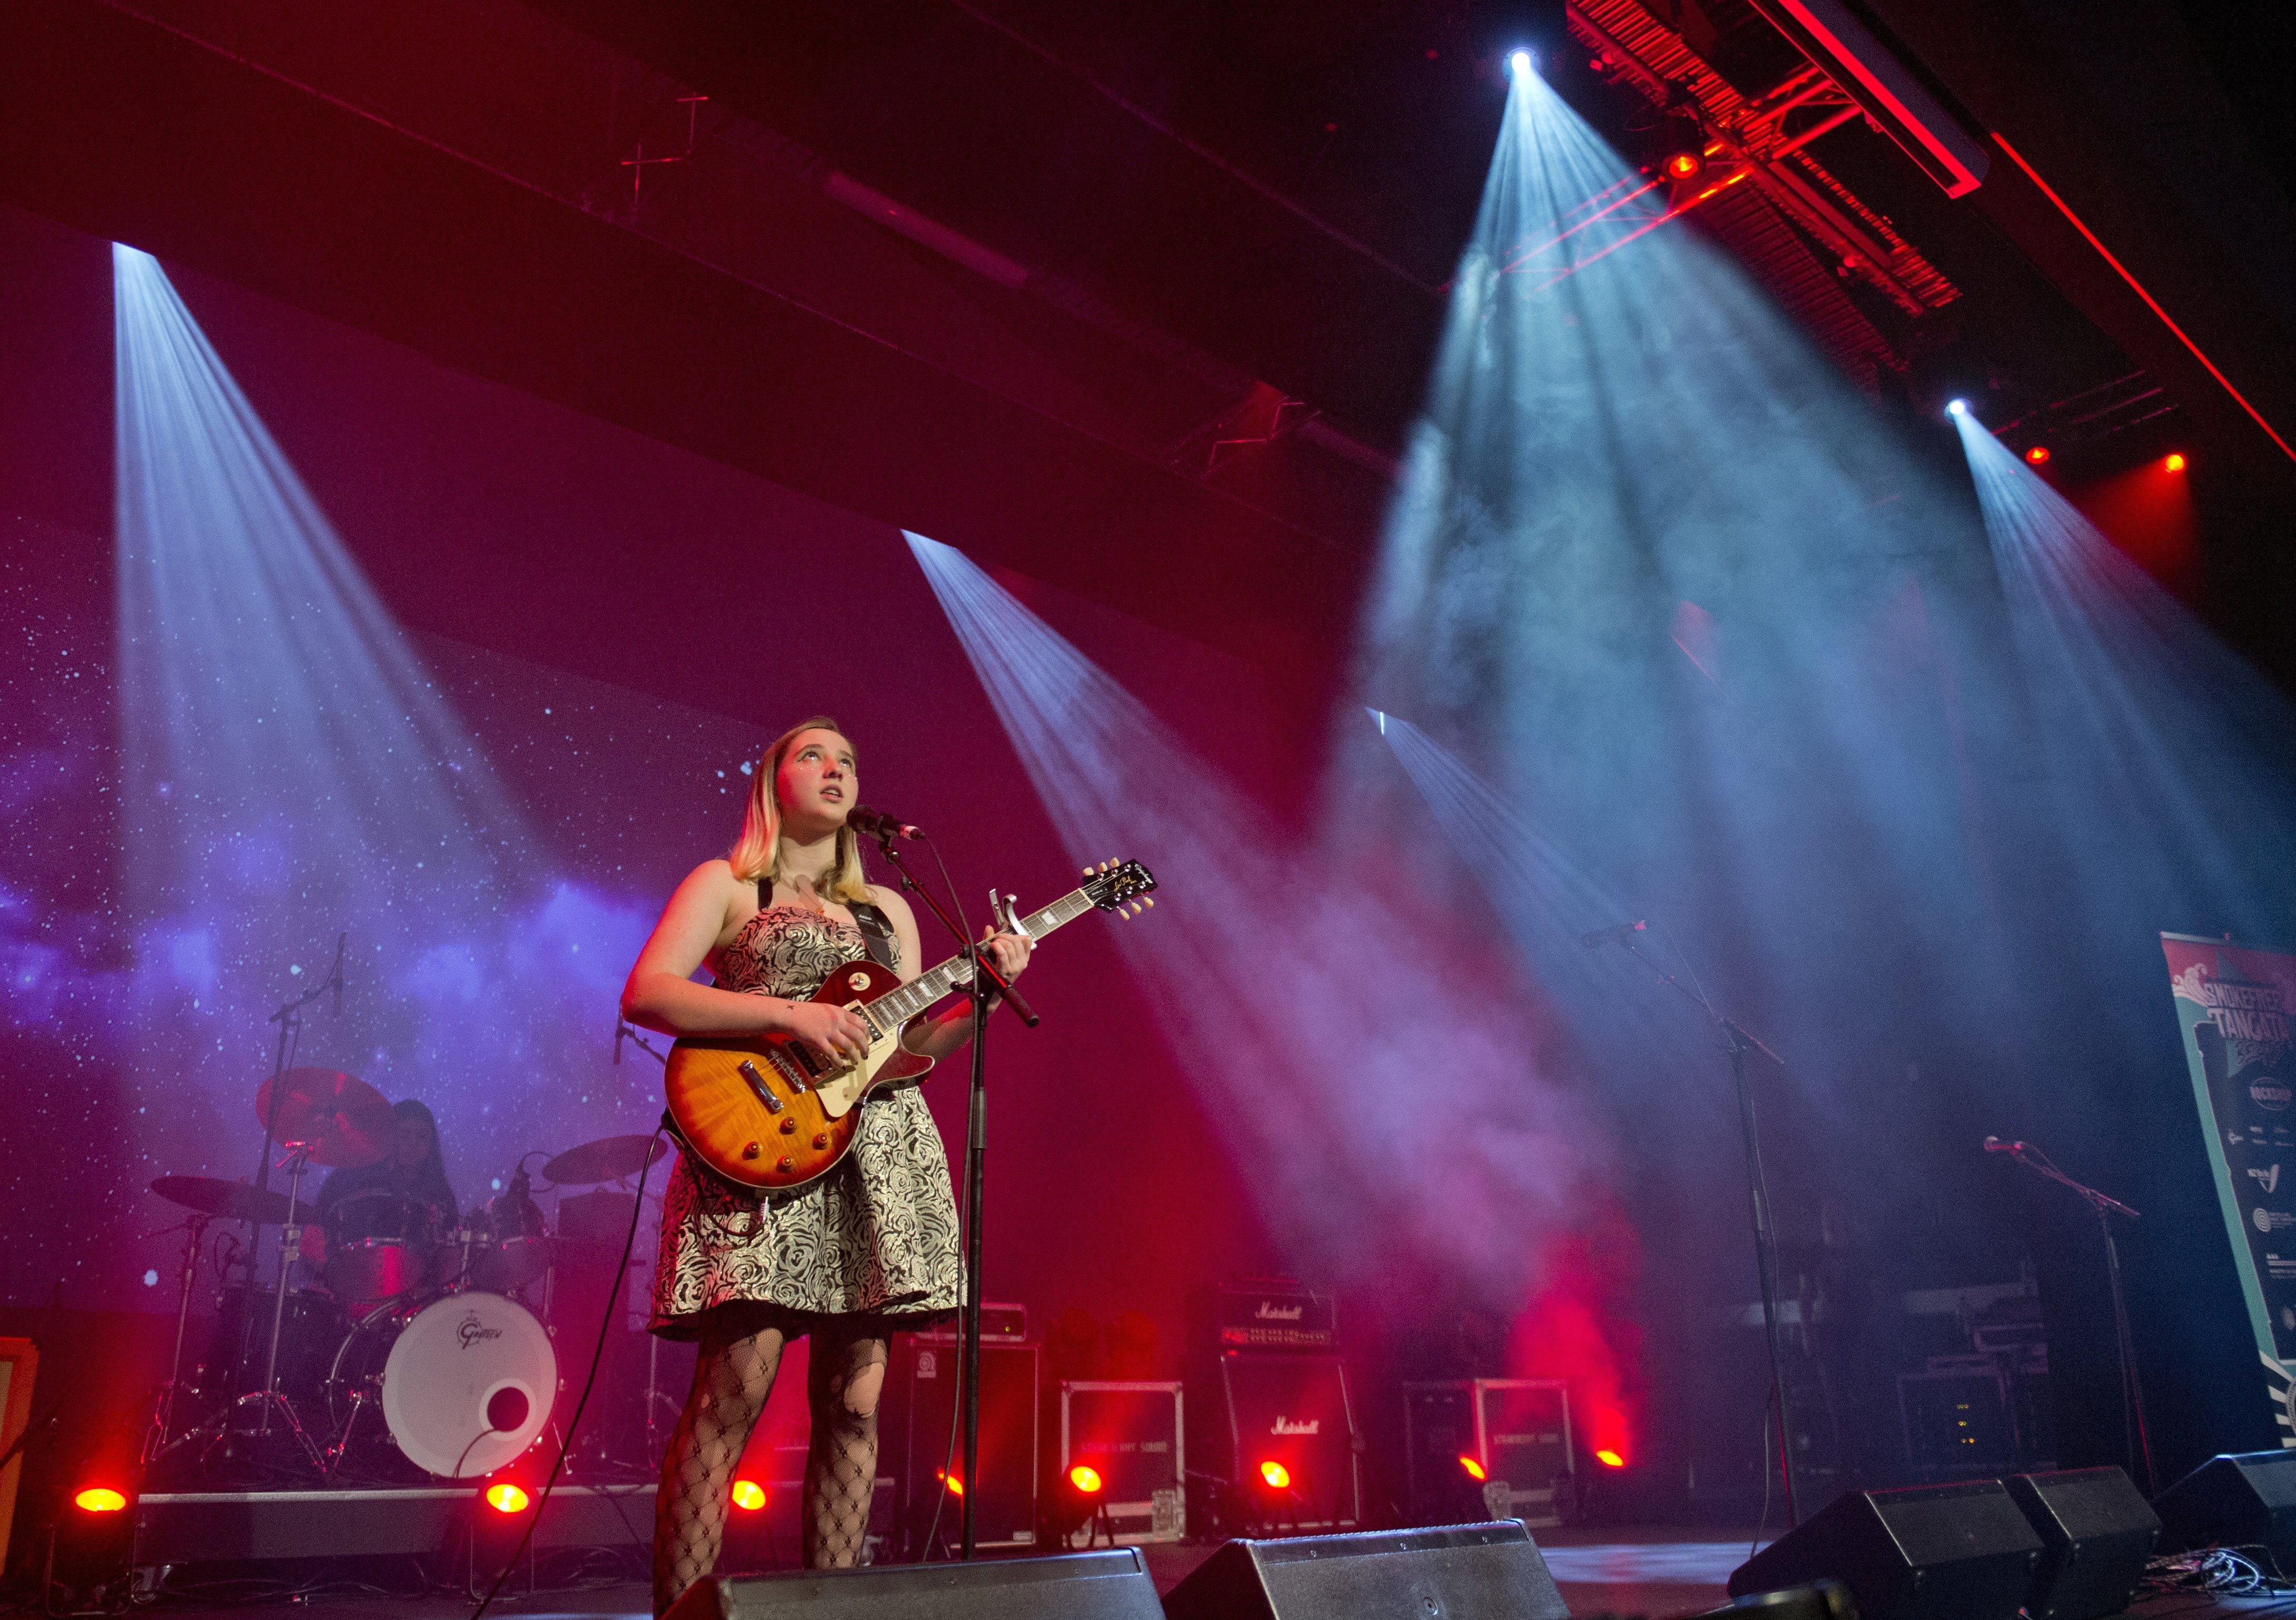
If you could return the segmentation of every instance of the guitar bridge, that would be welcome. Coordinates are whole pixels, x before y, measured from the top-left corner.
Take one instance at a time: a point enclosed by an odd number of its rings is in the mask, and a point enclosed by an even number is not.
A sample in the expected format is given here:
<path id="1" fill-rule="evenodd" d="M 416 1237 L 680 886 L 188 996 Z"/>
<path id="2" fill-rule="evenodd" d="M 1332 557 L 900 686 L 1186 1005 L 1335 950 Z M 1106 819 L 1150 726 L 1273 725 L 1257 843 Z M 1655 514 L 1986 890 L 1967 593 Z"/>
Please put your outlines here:
<path id="1" fill-rule="evenodd" d="M 771 1089 L 765 1077 L 750 1060 L 744 1058 L 738 1065 L 738 1071 L 750 1085 L 769 1113 L 780 1113 L 785 1105 Z"/>

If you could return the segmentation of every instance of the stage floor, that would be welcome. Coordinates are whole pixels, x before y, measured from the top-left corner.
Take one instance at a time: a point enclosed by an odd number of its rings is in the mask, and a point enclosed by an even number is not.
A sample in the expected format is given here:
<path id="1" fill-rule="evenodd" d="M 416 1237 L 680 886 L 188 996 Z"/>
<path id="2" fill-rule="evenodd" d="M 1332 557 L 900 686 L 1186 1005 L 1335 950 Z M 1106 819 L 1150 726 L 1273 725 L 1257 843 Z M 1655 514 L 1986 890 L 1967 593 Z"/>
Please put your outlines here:
<path id="1" fill-rule="evenodd" d="M 1711 1528 L 1678 1530 L 1638 1526 L 1545 1532 L 1537 1538 L 1573 1620 L 1608 1616 L 1677 1620 L 1727 1604 L 1727 1575 L 1748 1554 L 1751 1537 L 1718 1541 Z M 489 1612 L 521 1620 L 651 1620 L 647 1591 L 641 1584 L 504 1595 Z M 319 1594 L 293 1606 L 322 1613 L 329 1620 L 463 1620 L 473 1605 L 459 1596 L 396 1597 Z M 2128 1612 L 2138 1620 L 2213 1620 L 2217 1616 L 2296 1618 L 2296 1598 L 2216 1598 L 2187 1592 L 2144 1595 Z M 1212 1545 L 1181 1544 L 1144 1548 L 1157 1590 L 1167 1592 L 1212 1552 Z M 242 1608 L 163 1599 L 156 1607 L 193 1609 L 215 1616 L 274 1613 L 290 1606 L 285 1600 Z"/>

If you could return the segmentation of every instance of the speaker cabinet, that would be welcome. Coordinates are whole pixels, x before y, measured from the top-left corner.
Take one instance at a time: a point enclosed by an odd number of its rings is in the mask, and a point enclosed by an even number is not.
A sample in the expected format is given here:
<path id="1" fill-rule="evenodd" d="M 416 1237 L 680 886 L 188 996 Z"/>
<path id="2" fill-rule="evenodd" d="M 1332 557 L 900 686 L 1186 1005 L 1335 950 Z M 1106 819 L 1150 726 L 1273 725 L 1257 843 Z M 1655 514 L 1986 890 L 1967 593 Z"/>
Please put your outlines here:
<path id="1" fill-rule="evenodd" d="M 2153 1503 L 2164 1526 L 2164 1545 L 2178 1550 L 2216 1545 L 2264 1545 L 2283 1569 L 2296 1567 L 2296 1450 L 2218 1455 L 2162 1492 Z"/>
<path id="2" fill-rule="evenodd" d="M 2095 1620 L 2126 1611 L 2161 1532 L 2161 1522 L 2120 1468 L 2106 1468 L 2014 1476 L 2003 1482 L 2043 1542 L 2044 1552 L 2023 1605 L 2030 1620 Z"/>
<path id="3" fill-rule="evenodd" d="M 1352 1529 L 1362 1522 L 1359 1455 L 1344 1365 L 1339 1356 L 1229 1350 L 1199 1369 L 1187 1395 L 1189 1467 L 1208 1476 L 1218 1487 L 1207 1513 L 1190 1504 L 1191 1523 L 1253 1531 L 1333 1531 Z"/>
<path id="4" fill-rule="evenodd" d="M 2013 1620 L 2024 1600 L 2042 1556 L 2042 1542 L 2000 1480 L 1845 1494 L 1738 1567 L 1727 1583 L 1733 1598 L 1835 1579 L 1849 1587 L 1862 1620 Z"/>
<path id="5" fill-rule="evenodd" d="M 1164 1620 L 1154 1587 L 1136 1548 L 1018 1559 L 881 1567 L 716 1579 L 693 1585 L 668 1612 L 679 1620 Z"/>
<path id="6" fill-rule="evenodd" d="M 1395 1616 L 1456 1616 L 1459 1620 L 1567 1620 L 1568 1610 L 1537 1546 L 1518 1521 L 1276 1540 L 1230 1540 L 1164 1598 L 1166 1620 L 1390 1620 Z"/>
<path id="7" fill-rule="evenodd" d="M 975 1494 L 976 1543 L 980 1548 L 1008 1550 L 1035 1545 L 1037 1522 L 1038 1347 L 1032 1344 L 992 1343 L 984 1338 L 981 1347 L 979 1480 L 964 1482 Z M 945 1467 L 962 1475 L 962 1435 L 953 1452 L 950 1444 L 958 1387 L 962 1341 L 934 1334 L 898 1338 L 890 1385 L 898 1395 L 900 1468 L 898 1485 L 903 1545 L 910 1559 L 924 1559 Z M 959 1501 L 953 1493 L 940 1507 L 934 1556 L 959 1545 Z"/>

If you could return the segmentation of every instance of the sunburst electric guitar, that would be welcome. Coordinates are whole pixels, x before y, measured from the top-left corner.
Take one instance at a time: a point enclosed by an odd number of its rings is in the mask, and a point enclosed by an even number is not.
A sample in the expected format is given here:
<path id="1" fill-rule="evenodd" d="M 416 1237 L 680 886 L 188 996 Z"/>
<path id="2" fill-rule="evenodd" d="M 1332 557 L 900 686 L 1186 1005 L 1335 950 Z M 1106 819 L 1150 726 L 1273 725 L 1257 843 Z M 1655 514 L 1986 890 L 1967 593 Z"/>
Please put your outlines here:
<path id="1" fill-rule="evenodd" d="M 933 1061 L 900 1050 L 898 1035 L 905 1022 L 972 978 L 972 961 L 958 955 L 907 983 L 873 961 L 851 961 L 834 971 L 810 999 L 848 1008 L 861 1017 L 873 1037 L 866 1057 L 841 1065 L 788 1035 L 680 1038 L 668 1053 L 665 1080 L 669 1114 L 685 1147 L 718 1175 L 742 1186 L 775 1192 L 800 1187 L 828 1173 L 846 1156 L 857 1133 L 864 1104 L 873 1093 L 921 1081 Z M 1152 906 L 1155 880 L 1138 861 L 1111 862 L 1086 871 L 1084 885 L 1028 917 L 1003 916 L 1004 926 L 1035 941 L 1095 908 L 1126 917 Z"/>

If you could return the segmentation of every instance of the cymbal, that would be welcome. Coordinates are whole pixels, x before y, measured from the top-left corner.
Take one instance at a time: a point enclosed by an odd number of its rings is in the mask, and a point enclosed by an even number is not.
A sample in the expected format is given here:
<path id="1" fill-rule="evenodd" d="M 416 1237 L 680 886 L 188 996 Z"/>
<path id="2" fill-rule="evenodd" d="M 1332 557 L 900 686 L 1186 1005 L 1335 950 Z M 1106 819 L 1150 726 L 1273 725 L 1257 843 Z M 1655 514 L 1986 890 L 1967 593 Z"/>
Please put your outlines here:
<path id="1" fill-rule="evenodd" d="M 317 1068 L 297 1068 L 280 1076 L 285 1088 L 273 1131 L 275 1141 L 309 1143 L 311 1161 L 335 1166 L 362 1166 L 381 1160 L 390 1150 L 395 1124 L 390 1103 L 379 1091 L 347 1073 Z M 258 1089 L 254 1110 L 259 1125 L 271 1117 L 273 1081 L 266 1079 Z"/>
<path id="2" fill-rule="evenodd" d="M 193 1210 L 230 1220 L 245 1220 L 259 1224 L 284 1224 L 288 1216 L 288 1199 L 283 1192 L 258 1190 L 243 1182 L 204 1176 L 174 1175 L 159 1177 L 150 1184 L 150 1190 L 168 1200 Z"/>
<path id="3" fill-rule="evenodd" d="M 631 1134 L 603 1138 L 566 1151 L 549 1160 L 542 1168 L 542 1177 L 554 1185 L 577 1185 L 602 1182 L 636 1174 L 667 1153 L 668 1142 L 658 1136 Z"/>

